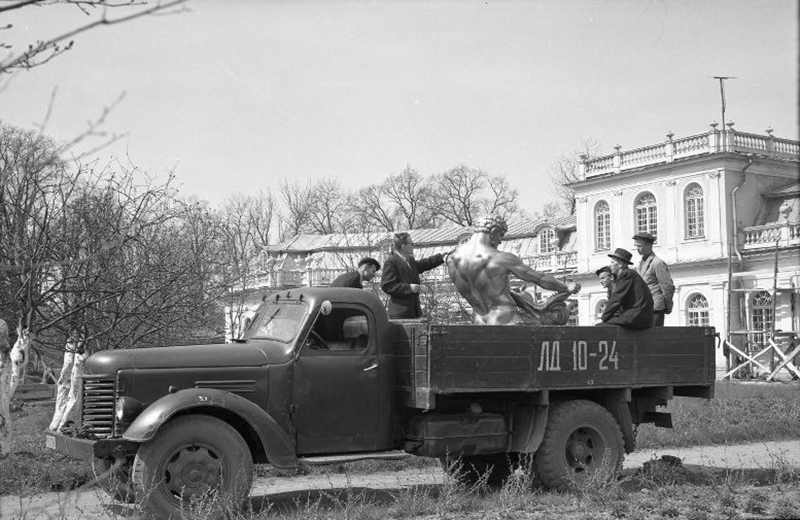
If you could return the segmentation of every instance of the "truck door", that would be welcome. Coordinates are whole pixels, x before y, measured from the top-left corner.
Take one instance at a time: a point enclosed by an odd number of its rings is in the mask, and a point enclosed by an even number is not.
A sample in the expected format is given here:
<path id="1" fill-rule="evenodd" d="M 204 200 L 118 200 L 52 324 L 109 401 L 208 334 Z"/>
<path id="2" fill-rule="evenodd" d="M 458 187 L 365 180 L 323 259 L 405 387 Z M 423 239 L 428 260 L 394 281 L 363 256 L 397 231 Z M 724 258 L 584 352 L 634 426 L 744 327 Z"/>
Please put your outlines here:
<path id="1" fill-rule="evenodd" d="M 389 427 L 380 425 L 389 421 L 382 418 L 380 407 L 382 391 L 374 319 L 366 310 L 354 305 L 335 304 L 330 314 L 318 316 L 301 346 L 296 360 L 292 383 L 293 402 L 292 419 L 296 432 L 298 454 L 373 451 L 386 449 L 387 436 L 384 431 Z"/>

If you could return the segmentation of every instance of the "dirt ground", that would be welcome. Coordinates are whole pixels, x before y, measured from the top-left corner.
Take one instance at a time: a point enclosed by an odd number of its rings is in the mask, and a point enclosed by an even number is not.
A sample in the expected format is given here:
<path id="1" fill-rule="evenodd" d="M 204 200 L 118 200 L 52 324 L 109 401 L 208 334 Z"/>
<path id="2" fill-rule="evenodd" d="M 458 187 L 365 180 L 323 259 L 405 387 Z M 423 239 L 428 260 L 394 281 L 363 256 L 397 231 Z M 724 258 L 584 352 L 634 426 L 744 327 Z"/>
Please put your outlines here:
<path id="1" fill-rule="evenodd" d="M 443 472 L 434 466 L 429 469 L 418 469 L 376 473 L 363 475 L 335 474 L 289 477 L 266 477 L 255 480 L 250 499 L 255 504 L 270 503 L 274 507 L 302 502 L 322 490 L 354 489 L 369 490 L 380 494 L 417 486 L 440 486 L 443 478 Z M 689 448 L 678 448 L 639 452 L 627 456 L 624 465 L 624 473 L 631 474 L 641 469 L 646 462 L 668 455 L 679 457 L 688 472 L 695 473 L 732 470 L 756 471 L 793 468 L 800 471 L 800 440 L 729 446 L 713 446 Z M 97 489 L 91 489 L 87 491 L 43 494 L 30 497 L 0 496 L 0 518 L 20 520 L 69 519 L 103 520 L 108 519 L 134 519 L 135 515 L 132 507 L 112 503 L 105 493 Z"/>

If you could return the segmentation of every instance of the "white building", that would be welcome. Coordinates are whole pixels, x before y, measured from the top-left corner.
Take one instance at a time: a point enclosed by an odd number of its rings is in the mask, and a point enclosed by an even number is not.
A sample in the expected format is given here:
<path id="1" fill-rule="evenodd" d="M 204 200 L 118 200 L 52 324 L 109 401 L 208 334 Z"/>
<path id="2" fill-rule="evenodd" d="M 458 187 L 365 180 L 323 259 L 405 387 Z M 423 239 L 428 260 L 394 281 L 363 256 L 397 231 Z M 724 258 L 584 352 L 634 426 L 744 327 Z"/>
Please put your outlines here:
<path id="1" fill-rule="evenodd" d="M 722 132 L 713 124 L 709 132 L 675 140 L 671 133 L 664 142 L 624 152 L 617 145 L 615 154 L 584 161 L 581 167 L 581 181 L 571 184 L 577 200 L 576 221 L 577 279 L 584 287 L 579 296 L 579 320 L 581 324 L 595 324 L 607 298 L 597 281 L 593 271 L 609 262 L 607 255 L 619 246 L 634 252 L 632 236 L 642 230 L 657 236 L 654 253 L 667 262 L 676 285 L 673 313 L 667 316 L 664 325 L 713 325 L 735 350 L 727 357 L 720 347 L 717 358 L 718 375 L 744 376 L 772 370 L 783 359 L 772 349 L 756 359 L 762 367 L 749 363 L 745 369 L 731 374 L 731 369 L 768 346 L 770 337 L 786 352 L 800 329 L 797 296 L 800 289 L 800 143 L 765 135 L 748 134 L 734 130 L 731 124 Z"/>

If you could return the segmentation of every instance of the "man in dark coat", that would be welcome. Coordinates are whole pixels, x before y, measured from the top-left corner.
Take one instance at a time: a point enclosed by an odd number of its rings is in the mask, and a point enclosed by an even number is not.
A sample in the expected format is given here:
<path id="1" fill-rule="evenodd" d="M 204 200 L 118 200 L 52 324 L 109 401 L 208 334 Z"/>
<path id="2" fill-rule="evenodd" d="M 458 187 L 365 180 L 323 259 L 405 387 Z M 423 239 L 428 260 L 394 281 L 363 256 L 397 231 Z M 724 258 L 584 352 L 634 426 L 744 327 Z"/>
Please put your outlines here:
<path id="1" fill-rule="evenodd" d="M 618 247 L 613 254 L 608 255 L 611 259 L 609 267 L 616 278 L 611 294 L 601 318 L 601 325 L 617 325 L 634 329 L 650 328 L 653 324 L 653 297 L 647 285 L 638 273 L 630 269 L 632 253 L 624 249 Z"/>
<path id="2" fill-rule="evenodd" d="M 372 257 L 365 257 L 360 260 L 355 271 L 347 272 L 339 276 L 331 283 L 331 287 L 350 287 L 359 289 L 363 289 L 363 282 L 372 280 L 377 272 L 380 268 L 380 263 Z"/>
<path id="3" fill-rule="evenodd" d="M 382 280 L 382 288 L 390 297 L 388 309 L 388 315 L 390 319 L 413 319 L 422 317 L 419 295 L 421 289 L 419 274 L 443 264 L 444 258 L 442 254 L 436 254 L 420 260 L 416 260 L 413 255 L 414 245 L 409 234 L 404 232 L 394 234 L 394 244 L 395 252 L 384 261 Z"/>

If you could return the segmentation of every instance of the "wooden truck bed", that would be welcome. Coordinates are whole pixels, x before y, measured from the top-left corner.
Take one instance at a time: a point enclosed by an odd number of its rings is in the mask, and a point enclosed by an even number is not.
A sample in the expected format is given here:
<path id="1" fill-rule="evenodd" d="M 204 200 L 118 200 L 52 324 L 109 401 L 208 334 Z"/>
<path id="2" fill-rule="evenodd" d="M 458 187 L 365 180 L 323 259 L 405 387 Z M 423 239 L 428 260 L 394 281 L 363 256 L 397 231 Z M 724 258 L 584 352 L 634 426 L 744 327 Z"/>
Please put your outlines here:
<path id="1" fill-rule="evenodd" d="M 715 382 L 715 337 L 713 327 L 674 327 L 654 328 L 638 331 L 613 327 L 436 325 L 393 322 L 390 326 L 396 360 L 399 405 L 417 408 L 432 408 L 437 394 L 452 394 L 472 392 L 532 392 L 542 390 L 601 388 L 636 388 L 673 385 L 676 395 L 704 395 Z"/>

